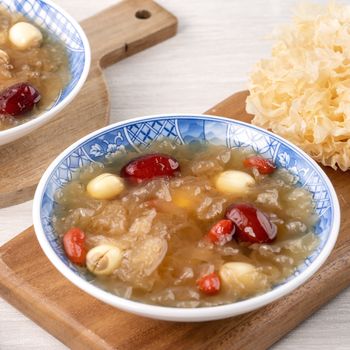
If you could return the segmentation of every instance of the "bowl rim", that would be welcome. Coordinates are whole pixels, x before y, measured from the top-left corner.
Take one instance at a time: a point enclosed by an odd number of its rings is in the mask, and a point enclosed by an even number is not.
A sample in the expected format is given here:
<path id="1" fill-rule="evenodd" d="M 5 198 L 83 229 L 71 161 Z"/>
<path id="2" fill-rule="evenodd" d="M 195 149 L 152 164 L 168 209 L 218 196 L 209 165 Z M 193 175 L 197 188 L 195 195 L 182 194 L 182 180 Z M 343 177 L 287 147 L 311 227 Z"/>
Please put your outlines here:
<path id="1" fill-rule="evenodd" d="M 57 5 L 51 0 L 39 0 L 42 2 L 47 4 L 56 10 L 67 19 L 68 19 L 78 33 L 83 43 L 85 60 L 83 70 L 77 83 L 65 98 L 57 104 L 50 110 L 41 112 L 34 118 L 22 124 L 0 131 L 0 144 L 5 144 L 17 139 L 15 135 L 19 134 L 18 138 L 28 134 L 25 132 L 27 128 L 29 133 L 45 122 L 49 120 L 70 103 L 76 96 L 85 82 L 89 72 L 91 63 L 91 48 L 87 37 L 84 31 L 78 22 L 68 13 L 61 7 Z M 5 139 L 4 143 L 1 143 L 1 139 Z M 7 138 L 10 141 L 6 141 Z"/>
<path id="2" fill-rule="evenodd" d="M 285 139 L 264 129 L 251 124 L 219 116 L 196 114 L 173 113 L 152 115 L 129 119 L 108 125 L 89 134 L 75 142 L 58 155 L 48 167 L 44 173 L 36 189 L 33 204 L 33 219 L 36 236 L 43 251 L 54 266 L 72 283 L 87 293 L 100 300 L 119 309 L 140 315 L 152 318 L 171 321 L 206 321 L 231 317 L 257 309 L 270 303 L 288 294 L 308 280 L 324 263 L 334 247 L 338 236 L 340 225 L 340 211 L 339 202 L 333 186 L 329 178 L 316 162 L 301 149 Z M 217 306 L 193 308 L 182 308 L 170 307 L 148 304 L 119 297 L 96 286 L 87 281 L 69 269 L 57 255 L 51 246 L 46 236 L 40 219 L 42 199 L 48 180 L 59 163 L 75 149 L 88 140 L 111 129 L 143 121 L 172 118 L 176 119 L 197 118 L 227 122 L 246 126 L 272 136 L 306 159 L 319 173 L 328 188 L 333 206 L 333 216 L 331 228 L 328 238 L 318 256 L 298 275 L 284 284 L 262 294 L 244 300 Z"/>

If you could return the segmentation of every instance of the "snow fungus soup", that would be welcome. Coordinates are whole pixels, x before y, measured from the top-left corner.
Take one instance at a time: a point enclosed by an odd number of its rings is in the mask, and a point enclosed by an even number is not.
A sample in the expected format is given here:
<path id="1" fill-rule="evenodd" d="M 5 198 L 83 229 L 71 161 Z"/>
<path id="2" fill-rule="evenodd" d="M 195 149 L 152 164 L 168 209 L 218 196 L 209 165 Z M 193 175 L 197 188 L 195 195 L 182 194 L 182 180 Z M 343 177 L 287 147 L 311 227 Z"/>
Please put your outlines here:
<path id="1" fill-rule="evenodd" d="M 147 149 L 143 154 L 130 152 L 116 155 L 103 164 L 95 164 L 80 170 L 73 180 L 56 194 L 57 205 L 55 210 L 54 225 L 70 261 L 93 275 L 93 283 L 121 297 L 152 304 L 176 307 L 194 307 L 211 306 L 230 303 L 263 293 L 290 276 L 317 245 L 318 241 L 313 229 L 317 219 L 311 194 L 297 185 L 294 176 L 283 169 L 279 169 L 268 159 L 241 149 L 234 149 L 206 144 L 182 145 L 174 146 L 166 139 Z"/>

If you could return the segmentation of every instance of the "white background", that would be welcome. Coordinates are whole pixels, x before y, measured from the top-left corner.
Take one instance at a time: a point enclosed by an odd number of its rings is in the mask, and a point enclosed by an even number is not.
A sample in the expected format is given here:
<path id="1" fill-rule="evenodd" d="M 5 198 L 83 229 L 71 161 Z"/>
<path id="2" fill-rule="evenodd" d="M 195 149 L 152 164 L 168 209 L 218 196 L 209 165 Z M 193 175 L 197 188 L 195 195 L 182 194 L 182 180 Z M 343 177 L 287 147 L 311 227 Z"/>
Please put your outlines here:
<path id="1" fill-rule="evenodd" d="M 254 63 L 260 58 L 268 55 L 271 43 L 265 38 L 275 26 L 289 19 L 297 2 L 293 0 L 177 0 L 173 1 L 159 0 L 157 1 L 176 15 L 179 20 L 179 31 L 175 37 L 167 41 L 116 64 L 107 70 L 107 79 L 110 90 L 111 104 L 111 121 L 150 114 L 180 112 L 201 113 L 236 91 L 246 88 L 248 75 Z M 350 290 L 348 289 L 327 305 L 274 346 L 274 350 L 311 349 L 324 350 L 328 349 L 345 350 L 350 349 Z M 65 349 L 62 344 L 5 302 L 0 300 L 0 350 L 34 349 L 38 350 Z M 0 245 L 13 237 L 31 224 L 31 201 L 20 205 L 0 210 Z M 57 0 L 56 2 L 73 15 L 76 19 L 81 20 L 118 1 L 108 0 L 89 1 L 84 0 Z"/>

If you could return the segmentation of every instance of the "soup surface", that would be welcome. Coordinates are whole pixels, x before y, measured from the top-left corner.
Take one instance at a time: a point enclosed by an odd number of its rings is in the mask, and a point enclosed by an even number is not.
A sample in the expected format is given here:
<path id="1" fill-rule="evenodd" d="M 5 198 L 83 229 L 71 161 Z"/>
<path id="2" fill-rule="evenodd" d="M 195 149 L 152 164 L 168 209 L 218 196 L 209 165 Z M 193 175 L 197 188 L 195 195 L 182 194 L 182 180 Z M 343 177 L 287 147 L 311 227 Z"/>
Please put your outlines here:
<path id="1" fill-rule="evenodd" d="M 10 128 L 28 121 L 53 104 L 69 80 L 69 69 L 67 53 L 63 44 L 44 30 L 21 15 L 16 13 L 10 13 L 0 6 L 0 131 Z"/>
<path id="2" fill-rule="evenodd" d="M 210 306 L 229 303 L 263 293 L 289 276 L 317 245 L 318 240 L 312 229 L 317 220 L 311 194 L 296 185 L 294 176 L 282 169 L 278 169 L 269 161 L 246 151 L 207 144 L 197 144 L 174 146 L 166 139 L 150 148 L 142 155 L 131 152 L 116 155 L 103 164 L 90 166 L 81 170 L 74 180 L 57 193 L 57 205 L 54 217 L 55 229 L 62 240 L 68 258 L 83 269 L 88 269 L 93 277 L 93 283 L 119 296 L 147 303 L 176 307 L 189 307 Z"/>

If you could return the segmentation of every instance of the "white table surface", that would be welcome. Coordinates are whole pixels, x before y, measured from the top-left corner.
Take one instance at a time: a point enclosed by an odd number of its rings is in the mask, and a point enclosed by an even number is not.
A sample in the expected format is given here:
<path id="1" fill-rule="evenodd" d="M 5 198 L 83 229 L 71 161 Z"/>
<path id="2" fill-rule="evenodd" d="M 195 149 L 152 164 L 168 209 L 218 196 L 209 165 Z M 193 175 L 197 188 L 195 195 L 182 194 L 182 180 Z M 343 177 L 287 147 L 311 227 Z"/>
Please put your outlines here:
<path id="1" fill-rule="evenodd" d="M 265 39 L 267 35 L 278 24 L 288 20 L 297 1 L 293 0 L 191 0 L 177 0 L 173 1 L 157 0 L 180 19 L 178 33 L 174 38 L 116 64 L 108 69 L 107 80 L 110 88 L 111 106 L 111 121 L 117 121 L 136 116 L 161 113 L 183 112 L 198 113 L 203 112 L 232 93 L 246 88 L 248 74 L 255 62 L 269 53 L 270 42 Z M 275 345 L 273 350 L 311 349 L 324 350 L 328 349 L 343 350 L 350 350 L 350 290 L 348 289 L 336 298 Z M 61 343 L 4 301 L 0 299 L 0 350 L 34 349 L 39 350 L 66 349 Z M 0 245 L 6 242 L 32 224 L 30 202 L 0 210 Z M 112 0 L 89 1 L 85 0 L 55 0 L 79 21 L 117 2 Z"/>

